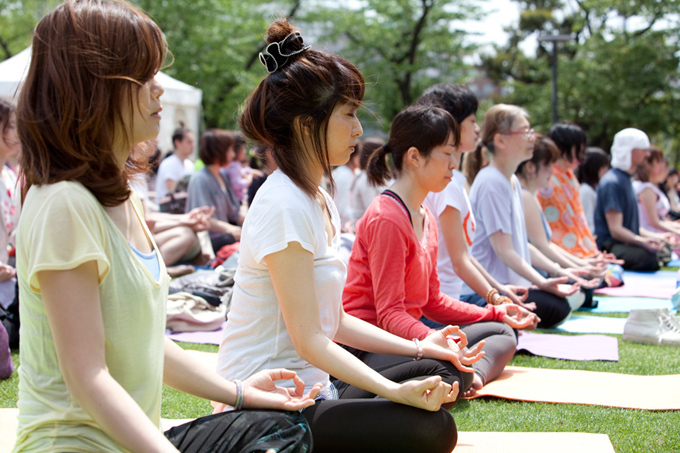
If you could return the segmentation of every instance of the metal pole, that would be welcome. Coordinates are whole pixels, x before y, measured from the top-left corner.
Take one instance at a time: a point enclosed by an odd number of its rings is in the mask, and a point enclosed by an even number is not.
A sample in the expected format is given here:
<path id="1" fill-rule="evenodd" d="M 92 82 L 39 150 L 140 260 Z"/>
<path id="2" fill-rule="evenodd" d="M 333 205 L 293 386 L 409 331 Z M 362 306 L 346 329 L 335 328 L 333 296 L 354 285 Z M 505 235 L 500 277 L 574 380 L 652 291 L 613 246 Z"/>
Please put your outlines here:
<path id="1" fill-rule="evenodd" d="M 558 115 L 557 102 L 558 98 L 557 87 L 558 55 L 557 50 L 558 43 L 572 40 L 572 35 L 565 35 L 559 34 L 557 35 L 539 35 L 537 39 L 540 42 L 552 42 L 553 46 L 552 59 L 552 115 L 554 124 L 558 121 Z"/>

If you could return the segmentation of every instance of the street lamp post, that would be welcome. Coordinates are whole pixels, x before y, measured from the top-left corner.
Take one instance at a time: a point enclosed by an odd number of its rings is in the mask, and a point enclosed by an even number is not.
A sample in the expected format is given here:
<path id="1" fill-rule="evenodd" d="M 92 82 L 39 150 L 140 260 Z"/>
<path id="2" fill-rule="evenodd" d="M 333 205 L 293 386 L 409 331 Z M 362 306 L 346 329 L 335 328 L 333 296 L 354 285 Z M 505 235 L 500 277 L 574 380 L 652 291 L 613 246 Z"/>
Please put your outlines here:
<path id="1" fill-rule="evenodd" d="M 559 42 L 567 42 L 573 39 L 571 35 L 567 34 L 559 34 L 557 35 L 539 35 L 537 39 L 540 42 L 552 42 L 553 46 L 552 61 L 552 103 L 553 123 L 558 123 L 557 97 L 557 68 L 558 64 L 557 51 L 557 46 Z"/>

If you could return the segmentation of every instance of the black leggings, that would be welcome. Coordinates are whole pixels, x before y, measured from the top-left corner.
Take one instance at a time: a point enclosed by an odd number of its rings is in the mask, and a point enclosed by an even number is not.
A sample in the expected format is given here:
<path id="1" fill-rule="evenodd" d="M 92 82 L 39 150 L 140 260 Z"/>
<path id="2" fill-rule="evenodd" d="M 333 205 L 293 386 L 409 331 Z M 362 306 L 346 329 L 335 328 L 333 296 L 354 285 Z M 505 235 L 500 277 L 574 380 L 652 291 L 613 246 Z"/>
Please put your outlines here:
<path id="1" fill-rule="evenodd" d="M 309 427 L 304 417 L 298 412 L 254 410 L 224 412 L 200 418 L 166 431 L 165 435 L 176 448 L 183 453 L 198 453 L 202 452 L 223 453 L 245 453 L 266 452 L 269 448 L 282 453 L 306 453 L 312 451 L 312 440 Z"/>
<path id="2" fill-rule="evenodd" d="M 468 343 L 468 347 L 472 347 L 484 339 L 486 342 L 483 350 L 485 354 L 480 360 L 473 365 L 475 372 L 481 379 L 483 384 L 490 382 L 497 378 L 513 357 L 515 353 L 517 345 L 517 338 L 515 332 L 511 327 L 504 323 L 498 322 L 480 322 L 472 324 L 458 326 L 465 333 Z M 447 326 L 425 318 L 421 318 L 421 322 L 434 329 L 440 329 Z"/>
<path id="3" fill-rule="evenodd" d="M 338 391 L 339 400 L 323 400 L 302 411 L 310 424 L 314 439 L 314 453 L 350 452 L 399 453 L 410 453 L 420 451 L 450 453 L 455 447 L 457 440 L 457 430 L 452 416 L 444 408 L 431 412 L 392 402 L 336 379 L 333 383 Z M 461 372 L 448 362 L 428 359 L 417 361 L 411 358 L 355 351 L 356 355 L 372 368 L 390 380 L 400 382 L 440 375 L 447 383 L 458 381 L 461 389 L 471 384 L 472 374 Z"/>
<path id="4" fill-rule="evenodd" d="M 567 318 L 571 311 L 568 301 L 564 298 L 542 290 L 536 289 L 529 289 L 528 295 L 525 303 L 535 302 L 536 306 L 534 313 L 540 317 L 541 321 L 538 325 L 539 328 L 552 328 Z"/>

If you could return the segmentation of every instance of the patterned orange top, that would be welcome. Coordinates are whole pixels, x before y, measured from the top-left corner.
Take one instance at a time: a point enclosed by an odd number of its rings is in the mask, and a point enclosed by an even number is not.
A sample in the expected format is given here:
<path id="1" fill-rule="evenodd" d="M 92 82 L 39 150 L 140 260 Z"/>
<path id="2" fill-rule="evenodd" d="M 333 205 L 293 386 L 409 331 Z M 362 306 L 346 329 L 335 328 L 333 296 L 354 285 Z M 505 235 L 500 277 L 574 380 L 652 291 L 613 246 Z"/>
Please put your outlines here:
<path id="1" fill-rule="evenodd" d="M 594 238 L 588 226 L 580 199 L 580 187 L 577 179 L 572 171 L 560 168 L 557 164 L 553 164 L 553 174 L 549 185 L 540 190 L 537 197 L 553 233 L 550 240 L 572 254 L 582 258 L 594 254 L 597 250 Z"/>

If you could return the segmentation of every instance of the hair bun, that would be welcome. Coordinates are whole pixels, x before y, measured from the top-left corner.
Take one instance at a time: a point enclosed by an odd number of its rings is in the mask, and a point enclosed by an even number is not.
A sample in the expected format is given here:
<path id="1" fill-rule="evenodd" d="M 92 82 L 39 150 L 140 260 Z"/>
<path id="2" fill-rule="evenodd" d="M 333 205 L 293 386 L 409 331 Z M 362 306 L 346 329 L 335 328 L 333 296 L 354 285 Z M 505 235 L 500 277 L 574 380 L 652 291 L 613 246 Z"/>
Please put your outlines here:
<path id="1" fill-rule="evenodd" d="M 267 32 L 266 40 L 268 44 L 284 40 L 287 36 L 296 31 L 300 31 L 297 28 L 290 24 L 286 18 L 281 18 L 272 23 L 269 28 Z"/>

